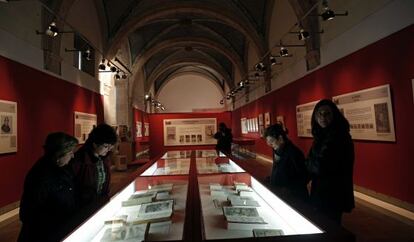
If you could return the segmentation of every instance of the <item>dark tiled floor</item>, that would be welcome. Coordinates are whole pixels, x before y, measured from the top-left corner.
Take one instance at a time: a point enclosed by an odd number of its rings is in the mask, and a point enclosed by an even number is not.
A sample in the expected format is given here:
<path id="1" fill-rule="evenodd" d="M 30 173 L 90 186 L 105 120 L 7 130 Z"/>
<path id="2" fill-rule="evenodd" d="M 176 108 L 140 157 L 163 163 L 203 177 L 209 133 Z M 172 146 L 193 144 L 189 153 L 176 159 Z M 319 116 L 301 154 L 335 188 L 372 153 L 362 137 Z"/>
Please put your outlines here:
<path id="1" fill-rule="evenodd" d="M 352 213 L 343 215 L 343 226 L 350 231 L 355 234 L 357 238 L 357 242 L 386 242 L 390 241 L 394 242 L 414 242 L 414 221 L 409 221 L 395 215 L 391 215 L 384 212 L 381 208 L 375 207 L 363 201 L 357 200 L 356 203 L 356 207 Z M 20 228 L 20 223 L 17 216 L 1 223 L 0 224 L 0 241 L 3 242 L 16 241 Z M 260 179 L 262 179 L 270 173 L 271 167 L 270 163 L 263 161 L 247 161 L 242 163 L 244 163 L 247 170 L 250 170 L 252 174 Z M 112 180 L 111 185 L 115 186 L 128 176 L 132 174 L 138 167 L 136 166 L 123 172 L 114 171 L 112 175 Z"/>

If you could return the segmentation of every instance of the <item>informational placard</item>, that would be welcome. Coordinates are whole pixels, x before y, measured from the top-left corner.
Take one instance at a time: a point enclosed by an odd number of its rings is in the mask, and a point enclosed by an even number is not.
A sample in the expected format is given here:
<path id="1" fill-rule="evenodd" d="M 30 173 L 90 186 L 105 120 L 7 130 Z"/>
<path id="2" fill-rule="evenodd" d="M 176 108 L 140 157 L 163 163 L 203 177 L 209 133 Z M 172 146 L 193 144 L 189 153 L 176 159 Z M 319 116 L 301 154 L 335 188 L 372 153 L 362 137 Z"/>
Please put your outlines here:
<path id="1" fill-rule="evenodd" d="M 247 128 L 247 119 L 245 118 L 241 118 L 241 132 L 242 134 L 246 134 L 248 133 Z"/>
<path id="2" fill-rule="evenodd" d="M 253 118 L 254 130 L 253 132 L 258 132 L 258 118 L 254 117 L 256 118 Z"/>
<path id="3" fill-rule="evenodd" d="M 147 137 L 149 136 L 149 123 L 144 123 L 144 136 Z"/>
<path id="4" fill-rule="evenodd" d="M 271 124 L 270 113 L 268 112 L 266 112 L 264 116 L 265 122 L 265 128 L 269 127 Z"/>
<path id="5" fill-rule="evenodd" d="M 296 116 L 298 137 L 312 137 L 311 128 L 311 119 L 314 108 L 319 100 L 317 101 L 316 101 L 296 106 Z"/>
<path id="6" fill-rule="evenodd" d="M 164 146 L 189 145 L 205 145 L 216 144 L 217 141 L 214 139 L 214 135 L 217 129 L 216 118 L 202 118 L 198 119 L 165 119 L 163 128 L 164 132 Z"/>
<path id="7" fill-rule="evenodd" d="M 0 100 L 0 122 L 1 126 L 0 131 L 0 154 L 6 153 L 17 152 L 17 103 L 15 102 Z"/>
<path id="8" fill-rule="evenodd" d="M 79 144 L 81 144 L 85 143 L 86 139 L 87 139 L 89 134 L 92 130 L 97 124 L 97 115 L 93 114 L 78 112 L 75 111 L 74 116 L 74 135 L 78 140 Z"/>
<path id="9" fill-rule="evenodd" d="M 138 138 L 142 137 L 142 122 L 140 121 L 136 121 L 136 138 Z"/>
<path id="10" fill-rule="evenodd" d="M 390 85 L 384 85 L 376 87 L 362 90 L 333 97 L 333 100 L 344 115 L 350 124 L 351 135 L 353 139 L 383 141 L 396 141 L 395 136 L 392 105 L 391 100 Z"/>

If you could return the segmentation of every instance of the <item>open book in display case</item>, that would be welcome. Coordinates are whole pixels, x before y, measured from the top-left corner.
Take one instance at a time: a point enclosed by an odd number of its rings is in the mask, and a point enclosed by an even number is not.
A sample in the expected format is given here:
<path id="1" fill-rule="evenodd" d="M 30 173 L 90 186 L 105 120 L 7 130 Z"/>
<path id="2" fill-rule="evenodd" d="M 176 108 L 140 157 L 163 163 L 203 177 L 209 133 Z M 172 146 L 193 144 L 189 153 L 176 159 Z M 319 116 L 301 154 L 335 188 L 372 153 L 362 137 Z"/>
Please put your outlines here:
<path id="1" fill-rule="evenodd" d="M 319 216 L 309 209 L 309 215 L 297 211 L 273 193 L 254 177 L 243 169 L 243 162 L 235 160 L 213 150 L 182 150 L 180 151 L 169 151 L 148 163 L 136 171 L 133 175 L 133 180 L 125 185 L 118 193 L 114 194 L 108 202 L 67 237 L 64 241 L 80 242 L 86 241 L 209 241 L 356 241 L 351 233 Z"/>

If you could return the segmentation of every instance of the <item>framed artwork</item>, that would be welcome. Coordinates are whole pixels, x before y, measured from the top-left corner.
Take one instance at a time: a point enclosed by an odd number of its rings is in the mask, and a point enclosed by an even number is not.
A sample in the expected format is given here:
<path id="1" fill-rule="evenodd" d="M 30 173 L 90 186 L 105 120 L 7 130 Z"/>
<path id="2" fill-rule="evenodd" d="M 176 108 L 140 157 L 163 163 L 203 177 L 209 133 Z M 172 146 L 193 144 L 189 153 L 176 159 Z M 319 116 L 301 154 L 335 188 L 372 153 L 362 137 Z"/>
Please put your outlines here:
<path id="1" fill-rule="evenodd" d="M 264 123 L 265 128 L 269 127 L 271 125 L 270 112 L 266 112 L 264 116 L 264 117 L 265 125 Z"/>
<path id="2" fill-rule="evenodd" d="M 1 124 L 0 133 L 0 154 L 8 153 L 17 152 L 17 103 L 15 102 L 0 100 L 0 126 Z"/>

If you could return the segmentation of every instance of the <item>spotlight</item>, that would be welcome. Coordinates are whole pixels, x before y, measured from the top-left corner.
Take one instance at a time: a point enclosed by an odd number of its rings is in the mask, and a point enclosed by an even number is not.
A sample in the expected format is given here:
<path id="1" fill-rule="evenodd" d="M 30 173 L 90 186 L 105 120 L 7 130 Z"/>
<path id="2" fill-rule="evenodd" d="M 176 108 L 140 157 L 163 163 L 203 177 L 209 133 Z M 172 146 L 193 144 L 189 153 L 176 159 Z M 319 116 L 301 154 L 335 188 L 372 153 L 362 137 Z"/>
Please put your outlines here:
<path id="1" fill-rule="evenodd" d="M 272 56 L 270 56 L 270 62 L 272 66 L 276 64 L 277 62 L 276 57 Z"/>
<path id="2" fill-rule="evenodd" d="M 224 99 L 220 100 L 220 104 L 223 105 L 224 104 L 224 100 L 222 100 Z"/>
<path id="3" fill-rule="evenodd" d="M 165 110 L 164 106 L 163 105 L 161 108 L 164 112 Z"/>
<path id="4" fill-rule="evenodd" d="M 147 94 L 144 96 L 145 100 L 149 100 L 150 99 L 150 95 L 148 94 Z"/>
<path id="5" fill-rule="evenodd" d="M 111 72 L 116 72 L 117 70 L 118 69 L 114 66 L 111 66 L 110 69 Z"/>
<path id="6" fill-rule="evenodd" d="M 85 59 L 89 61 L 89 60 L 93 59 L 91 57 L 91 51 L 88 47 L 82 54 L 82 55 Z"/>
<path id="7" fill-rule="evenodd" d="M 120 80 L 121 76 L 120 78 L 119 71 L 117 71 L 117 72 L 114 77 L 115 77 L 116 80 Z"/>
<path id="8" fill-rule="evenodd" d="M 240 87 L 244 87 L 244 82 L 242 80 L 239 84 Z"/>
<path id="9" fill-rule="evenodd" d="M 260 75 L 257 71 L 255 74 L 256 79 L 257 77 L 258 79 Z"/>
<path id="10" fill-rule="evenodd" d="M 59 31 L 59 29 L 57 27 L 55 22 L 51 22 L 48 27 L 48 28 L 45 32 L 45 34 L 51 37 L 56 37 L 58 35 Z"/>
<path id="11" fill-rule="evenodd" d="M 106 70 L 105 59 L 102 59 L 102 61 L 100 65 L 99 63 L 99 68 L 98 66 L 99 70 Z"/>
<path id="12" fill-rule="evenodd" d="M 126 79 L 127 77 L 127 76 L 124 72 L 121 76 L 122 79 Z"/>
<path id="13" fill-rule="evenodd" d="M 309 32 L 305 31 L 304 29 L 300 29 L 298 36 L 299 41 L 300 40 L 303 40 L 309 38 L 310 36 Z"/>
<path id="14" fill-rule="evenodd" d="M 285 57 L 289 56 L 288 49 L 286 49 L 286 48 L 282 46 L 280 50 L 280 56 Z"/>
<path id="15" fill-rule="evenodd" d="M 321 16 L 323 20 L 324 21 L 328 21 L 334 19 L 335 15 L 334 11 L 331 10 L 327 7 L 325 7 L 325 11 L 321 14 Z"/>
<path id="16" fill-rule="evenodd" d="M 262 72 L 265 71 L 265 66 L 261 61 L 259 64 L 258 62 L 255 66 L 255 70 L 258 71 Z"/>

